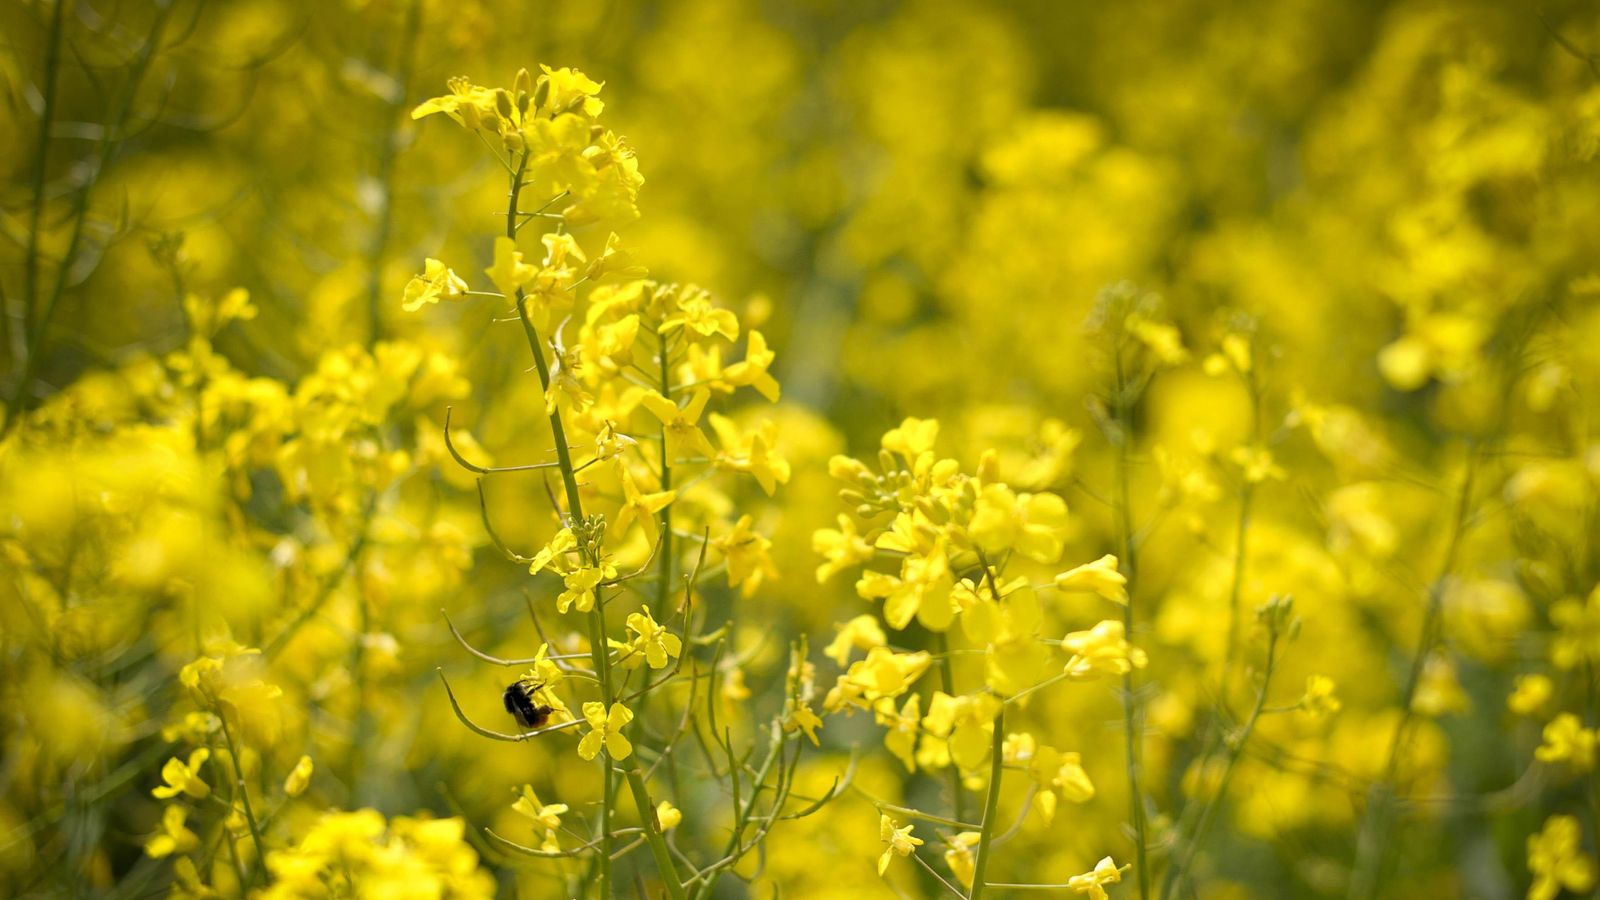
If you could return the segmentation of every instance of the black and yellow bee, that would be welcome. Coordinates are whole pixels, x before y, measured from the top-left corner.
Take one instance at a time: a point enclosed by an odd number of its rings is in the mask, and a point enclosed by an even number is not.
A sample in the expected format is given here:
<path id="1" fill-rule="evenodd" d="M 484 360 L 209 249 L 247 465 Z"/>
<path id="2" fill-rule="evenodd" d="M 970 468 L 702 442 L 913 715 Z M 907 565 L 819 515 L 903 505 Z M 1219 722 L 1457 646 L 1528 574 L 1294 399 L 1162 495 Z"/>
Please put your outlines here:
<path id="1" fill-rule="evenodd" d="M 534 695 L 544 687 L 543 681 L 531 678 L 518 680 L 505 688 L 503 699 L 505 708 L 523 728 L 534 729 L 544 727 L 554 709 L 550 706 L 538 703 Z"/>

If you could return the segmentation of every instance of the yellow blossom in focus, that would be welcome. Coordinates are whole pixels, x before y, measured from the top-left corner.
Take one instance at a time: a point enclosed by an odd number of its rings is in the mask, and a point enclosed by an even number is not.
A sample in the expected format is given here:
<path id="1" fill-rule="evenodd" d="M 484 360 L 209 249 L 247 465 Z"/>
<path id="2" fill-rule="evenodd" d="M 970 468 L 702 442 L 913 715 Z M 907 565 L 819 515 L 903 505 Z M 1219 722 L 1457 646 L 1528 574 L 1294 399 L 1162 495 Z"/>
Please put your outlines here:
<path id="1" fill-rule="evenodd" d="M 888 845 L 878 859 L 877 868 L 878 873 L 881 877 L 886 871 L 890 861 L 896 855 L 906 857 L 912 854 L 917 846 L 921 846 L 924 841 L 911 835 L 914 826 L 910 824 L 898 828 L 894 821 L 886 815 L 880 815 L 880 841 Z"/>
<path id="2" fill-rule="evenodd" d="M 656 816 L 661 831 L 665 832 L 681 824 L 683 817 L 683 812 L 668 801 L 663 800 L 658 803 L 656 810 Z"/>
<path id="3" fill-rule="evenodd" d="M 874 616 L 868 615 L 860 615 L 841 625 L 836 625 L 836 636 L 824 649 L 824 654 L 841 667 L 847 666 L 851 649 L 859 649 L 869 651 L 886 643 L 886 635 Z"/>
<path id="4" fill-rule="evenodd" d="M 1073 680 L 1085 680 L 1107 676 L 1119 676 L 1146 666 L 1148 658 L 1144 651 L 1131 645 L 1125 638 L 1123 622 L 1115 620 L 1103 620 L 1090 630 L 1070 633 L 1061 641 L 1061 647 L 1072 655 L 1063 671 Z"/>
<path id="5" fill-rule="evenodd" d="M 1094 593 L 1107 600 L 1124 605 L 1128 604 L 1127 577 L 1118 571 L 1118 560 L 1116 556 L 1108 554 L 1095 561 L 1079 566 L 1055 576 L 1054 582 L 1058 589 L 1066 591 Z"/>
<path id="6" fill-rule="evenodd" d="M 1068 513 L 1065 501 L 1053 494 L 1017 494 L 1004 484 L 991 484 L 984 487 L 978 498 L 968 531 L 972 539 L 993 556 L 1013 548 L 1024 556 L 1042 563 L 1052 563 L 1060 556 L 1068 523 Z"/>
<path id="7" fill-rule="evenodd" d="M 407 312 L 415 312 L 426 305 L 435 303 L 442 299 L 456 300 L 463 297 L 468 288 L 467 283 L 438 259 L 426 258 L 424 273 L 409 280 L 404 290 L 403 309 Z"/>
<path id="8" fill-rule="evenodd" d="M 976 856 L 974 851 L 982 839 L 982 832 L 964 831 L 956 834 L 946 841 L 946 849 L 943 855 L 945 862 L 960 883 L 970 889 L 975 875 Z"/>
<path id="9" fill-rule="evenodd" d="M 152 790 L 152 795 L 159 799 L 168 799 L 181 794 L 186 794 L 195 799 L 205 799 L 210 793 L 210 788 L 199 776 L 199 768 L 210 756 L 210 751 L 202 746 L 191 753 L 186 763 L 176 758 L 171 758 L 163 766 L 162 777 L 165 784 Z"/>
<path id="10" fill-rule="evenodd" d="M 523 784 L 517 799 L 512 805 L 513 811 L 525 816 L 548 831 L 558 830 L 561 826 L 561 816 L 569 810 L 568 804 L 546 804 L 541 801 L 530 785 Z"/>
<path id="11" fill-rule="evenodd" d="M 1130 866 L 1117 867 L 1110 856 L 1101 859 L 1090 872 L 1072 876 L 1068 881 L 1068 888 L 1081 894 L 1085 894 L 1094 900 L 1108 900 L 1109 895 L 1103 885 L 1119 883 L 1123 873 Z"/>
<path id="12" fill-rule="evenodd" d="M 633 712 L 621 703 L 613 703 L 609 709 L 601 702 L 591 701 L 583 704 L 582 712 L 591 730 L 581 739 L 578 749 L 579 755 L 586 760 L 592 760 L 603 746 L 611 760 L 625 760 L 632 752 L 632 745 L 622 731 L 633 718 Z"/>

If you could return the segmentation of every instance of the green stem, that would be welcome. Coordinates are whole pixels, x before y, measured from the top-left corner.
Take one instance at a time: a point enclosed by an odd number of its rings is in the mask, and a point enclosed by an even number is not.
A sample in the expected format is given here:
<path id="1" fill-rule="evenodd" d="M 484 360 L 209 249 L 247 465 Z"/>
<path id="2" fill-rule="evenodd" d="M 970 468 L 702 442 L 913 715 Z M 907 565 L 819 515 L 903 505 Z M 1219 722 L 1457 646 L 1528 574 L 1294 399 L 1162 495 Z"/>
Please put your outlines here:
<path id="1" fill-rule="evenodd" d="M 1264 710 L 1277 661 L 1278 634 L 1274 630 L 1269 636 L 1263 682 L 1251 712 L 1237 739 L 1230 748 L 1224 770 L 1216 790 L 1203 805 L 1181 858 L 1168 870 L 1161 893 L 1162 900 L 1166 900 L 1179 886 L 1198 853 L 1216 813 L 1227 793 L 1238 762 L 1242 758 L 1245 746 Z"/>
<path id="2" fill-rule="evenodd" d="M 1371 787 L 1357 840 L 1356 857 L 1349 893 L 1350 898 L 1364 898 L 1374 896 L 1388 846 L 1396 797 L 1394 784 L 1414 715 L 1413 705 L 1427 660 L 1439 630 L 1444 590 L 1454 569 L 1460 543 L 1468 523 L 1477 462 L 1475 445 L 1469 444 L 1466 468 L 1458 496 L 1452 527 L 1438 574 L 1429 586 L 1423 622 L 1400 701 L 1401 717 L 1391 737 L 1382 778 Z"/>
<path id="3" fill-rule="evenodd" d="M 262 871 L 266 858 L 264 847 L 257 821 L 254 815 L 242 769 L 242 763 L 228 724 L 225 710 L 217 703 L 216 711 L 230 755 L 235 780 L 234 787 L 243 809 L 256 851 L 256 860 L 252 870 L 251 882 Z"/>
<path id="4" fill-rule="evenodd" d="M 973 883 L 969 893 L 969 900 L 980 900 L 985 886 L 985 877 L 991 854 L 991 842 L 994 835 L 1003 771 L 1004 752 L 1003 747 L 1005 734 L 1004 723 L 1004 706 L 1002 703 L 993 721 L 990 780 L 986 799 L 980 840 L 974 865 Z"/>
<path id="5" fill-rule="evenodd" d="M 402 112 L 410 95 L 415 59 L 416 40 L 421 28 L 421 0 L 412 0 L 407 10 L 398 59 L 398 88 L 386 110 L 386 127 L 379 149 L 377 180 L 380 189 L 376 225 L 368 252 L 368 296 L 369 344 L 376 344 L 382 332 L 382 259 L 392 231 L 393 220 L 394 170 L 399 148 L 399 129 L 394 122 L 395 116 Z"/>
<path id="6" fill-rule="evenodd" d="M 1127 579 L 1128 601 L 1122 608 L 1125 639 L 1132 642 L 1134 635 L 1133 604 L 1137 570 L 1137 550 L 1132 523 L 1130 476 L 1130 446 L 1132 441 L 1131 403 L 1120 349 L 1115 359 L 1118 429 L 1117 477 L 1120 500 L 1117 511 L 1123 558 L 1123 570 Z M 1131 667 L 1123 676 L 1122 702 L 1124 719 L 1126 774 L 1129 786 L 1130 817 L 1135 839 L 1135 868 L 1141 900 L 1149 899 L 1147 847 L 1148 843 L 1146 813 L 1141 782 L 1140 726 L 1134 672 Z"/>
<path id="7" fill-rule="evenodd" d="M 38 270 L 38 249 L 44 209 L 44 193 L 51 126 L 54 118 L 59 70 L 59 54 L 62 37 L 65 0 L 56 0 L 53 7 L 45 54 L 45 81 L 43 89 L 43 106 L 36 140 L 35 161 L 32 183 L 32 206 L 25 261 L 22 326 L 17 335 L 23 340 L 22 352 L 26 352 L 33 330 L 33 308 L 37 292 Z M 6 324 L 9 342 L 10 311 L 6 310 Z"/>
<path id="8" fill-rule="evenodd" d="M 943 692 L 950 696 L 955 697 L 953 662 L 949 650 L 946 632 L 933 632 L 933 640 L 935 652 L 940 658 L 940 673 Z M 954 818 L 959 821 L 966 820 L 964 790 L 960 772 L 958 767 L 951 765 L 950 776 Z"/>
<path id="9" fill-rule="evenodd" d="M 1220 681 L 1219 704 L 1226 704 L 1230 684 L 1238 655 L 1242 619 L 1241 610 L 1242 581 L 1246 570 L 1248 531 L 1254 494 L 1254 485 L 1246 481 L 1241 491 L 1236 528 L 1236 549 L 1229 593 L 1229 629 L 1224 666 Z"/>
<path id="10" fill-rule="evenodd" d="M 78 257 L 94 188 L 116 149 L 115 136 L 120 135 L 132 110 L 138 89 L 159 47 L 173 3 L 159 3 L 146 40 L 130 67 L 128 78 L 120 87 L 114 110 L 105 123 L 85 180 L 74 204 L 72 230 L 57 270 L 54 284 L 37 318 L 28 316 L 24 338 L 28 347 L 18 377 L 6 399 L 6 419 L 0 426 L 0 440 L 8 435 L 20 422 L 28 390 L 42 358 L 48 332 Z M 31 294 L 24 299 L 31 313 L 35 298 Z M 64 0 L 58 0 L 57 12 Z M 37 260 L 31 252 L 29 260 Z"/>
<path id="11" fill-rule="evenodd" d="M 595 589 L 595 604 L 589 615 L 589 634 L 593 664 L 601 682 L 602 698 L 609 708 L 616 696 L 610 669 L 603 608 L 599 588 Z M 560 411 L 552 408 L 548 416 L 568 504 L 569 518 L 575 522 L 584 519 L 581 497 Z M 611 886 L 610 859 L 612 848 L 609 823 L 615 802 L 610 753 L 603 753 L 602 775 L 605 789 L 602 810 L 602 844 L 600 854 L 600 896 L 605 899 Z M 683 899 L 683 888 L 663 835 L 658 828 L 645 827 L 645 837 L 658 866 L 659 875 L 672 900 Z M 546 393 L 549 389 L 550 375 L 541 340 L 528 314 L 524 293 L 519 289 L 515 298 L 517 313 L 533 356 L 541 387 Z M 506 236 L 515 239 L 519 197 L 529 157 L 525 150 L 512 177 L 506 221 Z M 647 826 L 653 819 L 644 813 L 651 810 L 646 787 L 637 772 L 637 759 L 630 756 L 633 761 L 629 774 L 630 788 Z"/>
<path id="12" fill-rule="evenodd" d="M 672 503 L 668 503 L 660 512 L 661 545 L 659 549 L 657 594 L 655 616 L 665 622 L 672 578 L 674 537 L 671 525 L 671 515 Z M 671 398 L 670 356 L 667 336 L 658 334 L 659 347 L 660 391 L 663 397 Z M 663 422 L 660 434 L 660 490 L 666 492 L 672 489 L 672 471 L 668 454 L 667 427 Z"/>

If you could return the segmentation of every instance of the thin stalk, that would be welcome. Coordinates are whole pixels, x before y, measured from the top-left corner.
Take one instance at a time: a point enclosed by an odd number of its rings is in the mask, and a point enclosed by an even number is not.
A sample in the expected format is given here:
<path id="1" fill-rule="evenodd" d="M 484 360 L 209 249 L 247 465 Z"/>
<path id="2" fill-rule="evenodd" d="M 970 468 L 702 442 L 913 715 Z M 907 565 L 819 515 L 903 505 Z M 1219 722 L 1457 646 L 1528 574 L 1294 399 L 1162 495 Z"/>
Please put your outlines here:
<path id="1" fill-rule="evenodd" d="M 382 279 L 383 257 L 393 228 L 394 170 L 399 148 L 399 129 L 394 122 L 395 116 L 403 110 L 410 95 L 415 59 L 415 45 L 421 26 L 421 0 L 412 0 L 407 9 L 398 58 L 398 90 L 386 108 L 386 123 L 379 149 L 377 176 L 379 191 L 379 206 L 376 216 L 376 225 L 368 252 L 368 294 L 369 344 L 376 344 L 382 333 Z"/>
<path id="2" fill-rule="evenodd" d="M 673 563 L 673 534 L 671 526 L 672 503 L 668 503 L 660 512 L 661 545 L 659 550 L 657 590 L 655 615 L 659 618 L 666 616 L 667 601 L 670 595 Z M 671 398 L 670 355 L 667 336 L 658 333 L 659 350 L 660 390 L 663 397 Z M 672 490 L 672 471 L 668 454 L 667 425 L 663 422 L 661 427 L 660 454 L 660 490 L 664 492 Z"/>
<path id="3" fill-rule="evenodd" d="M 1219 703 L 1227 704 L 1228 690 L 1236 664 L 1240 641 L 1242 584 L 1247 564 L 1248 534 L 1254 495 L 1254 484 L 1246 480 L 1241 490 L 1236 529 L 1236 549 L 1229 593 L 1229 632 L 1224 665 L 1220 682 Z"/>
<path id="4" fill-rule="evenodd" d="M 14 347 L 15 358 L 28 351 L 33 329 L 33 309 L 37 292 L 38 270 L 38 249 L 44 209 L 44 195 L 51 127 L 54 119 L 60 62 L 65 0 L 56 0 L 52 7 L 51 21 L 45 50 L 43 104 L 36 141 L 35 160 L 31 189 L 32 204 L 25 262 L 23 304 L 21 328 L 17 335 L 22 341 L 20 352 Z M 8 309 L 5 316 L 8 342 L 10 341 L 11 315 Z"/>
<path id="5" fill-rule="evenodd" d="M 722 855 L 724 859 L 732 857 L 740 845 L 740 840 L 754 814 L 755 805 L 771 769 L 773 762 L 777 759 L 780 742 L 771 749 L 756 774 L 751 794 L 742 807 L 739 803 L 736 774 L 733 779 L 735 795 L 734 805 L 739 815 Z M 695 900 L 710 893 L 721 870 L 707 874 L 693 893 Z M 730 774 L 734 766 L 730 760 Z"/>
<path id="6" fill-rule="evenodd" d="M 1476 446 L 1469 445 L 1466 467 L 1459 492 L 1452 526 L 1438 574 L 1429 586 L 1423 623 L 1401 697 L 1402 716 L 1391 737 L 1382 778 L 1371 787 L 1357 842 L 1356 857 L 1349 893 L 1352 900 L 1374 896 L 1386 853 L 1395 804 L 1394 781 L 1414 716 L 1413 704 L 1428 657 L 1439 630 L 1443 597 L 1447 581 L 1453 572 L 1461 541 L 1468 523 L 1477 463 Z"/>
<path id="7" fill-rule="evenodd" d="M 968 896 L 972 900 L 979 900 L 985 888 L 985 877 L 991 854 L 991 844 L 995 830 L 999 797 L 1004 767 L 1004 707 L 1002 703 L 993 721 L 990 780 L 986 800 L 981 835 L 974 864 L 973 883 Z"/>
<path id="8" fill-rule="evenodd" d="M 956 696 L 954 686 L 953 663 L 949 650 L 946 632 L 933 632 L 933 640 L 935 652 L 939 657 L 942 688 L 947 695 Z M 950 766 L 950 777 L 954 818 L 958 820 L 966 820 L 964 791 L 959 768 L 955 766 Z"/>
<path id="9" fill-rule="evenodd" d="M 1243 756 L 1246 745 L 1260 717 L 1263 713 L 1277 662 L 1278 636 L 1274 631 L 1269 637 L 1263 681 L 1252 710 L 1228 756 L 1223 773 L 1215 791 L 1204 804 L 1182 855 L 1168 871 L 1160 896 L 1165 900 L 1179 887 L 1203 844 L 1207 832 L 1227 793 L 1238 762 Z"/>
<path id="10" fill-rule="evenodd" d="M 64 294 L 80 249 L 93 190 L 116 149 L 115 136 L 120 135 L 132 110 L 139 87 L 159 46 L 173 5 L 169 2 L 159 4 L 145 42 L 130 67 L 128 77 L 121 86 L 114 111 L 107 119 L 83 185 L 79 191 L 72 213 L 73 225 L 49 295 L 37 317 L 30 315 L 26 322 L 26 353 L 17 379 L 6 400 L 6 419 L 0 426 L 0 440 L 9 434 L 20 422 L 29 387 L 38 368 L 50 326 Z M 35 298 L 31 294 L 25 299 L 30 312 L 33 307 Z M 30 253 L 29 260 L 36 260 L 35 253 Z M 58 0 L 57 12 L 64 0 Z"/>
<path id="11" fill-rule="evenodd" d="M 617 695 L 610 670 L 603 602 L 596 587 L 595 602 L 589 616 L 590 645 L 595 670 L 601 681 L 602 698 L 608 707 Z M 583 518 L 582 501 L 560 410 L 552 409 L 548 416 L 571 519 L 578 522 Z M 615 800 L 610 755 L 603 751 L 602 849 L 600 855 L 600 896 L 607 899 L 611 881 L 610 862 L 612 852 L 609 823 Z M 672 900 L 683 900 L 683 888 L 663 835 L 658 828 L 646 828 L 645 837 L 659 868 L 658 873 Z M 541 387 L 546 393 L 549 389 L 550 374 L 540 338 L 529 316 L 524 293 L 519 289 L 514 299 L 517 312 L 534 360 Z M 512 177 L 508 197 L 506 236 L 515 240 L 519 199 L 529 155 L 525 150 Z M 637 759 L 633 761 L 629 779 L 634 798 L 646 823 L 651 823 L 649 799 L 642 777 L 637 777 Z"/>
<path id="12" fill-rule="evenodd" d="M 235 778 L 235 790 L 241 802 L 247 823 L 256 851 L 256 861 L 251 871 L 253 882 L 265 864 L 266 856 L 258 824 L 251 804 L 238 750 L 231 733 L 224 710 L 218 705 L 216 710 L 225 741 L 228 747 Z"/>
<path id="13" fill-rule="evenodd" d="M 1133 603 L 1137 569 L 1137 549 L 1133 530 L 1130 481 L 1132 429 L 1130 403 L 1121 350 L 1115 358 L 1115 385 L 1119 426 L 1117 443 L 1118 523 L 1123 554 L 1124 572 L 1128 582 L 1129 599 L 1122 608 L 1125 639 L 1132 641 L 1134 634 Z M 1141 780 L 1140 728 L 1134 672 L 1131 667 L 1123 676 L 1122 702 L 1124 718 L 1126 773 L 1130 796 L 1130 817 L 1135 839 L 1135 867 L 1141 900 L 1149 900 L 1149 885 L 1147 852 L 1148 830 Z"/>
<path id="14" fill-rule="evenodd" d="M 1226 706 L 1229 688 L 1239 651 L 1242 619 L 1241 604 L 1242 584 L 1246 570 L 1248 555 L 1248 536 L 1256 485 L 1247 478 L 1242 482 L 1236 529 L 1235 555 L 1229 595 L 1229 627 L 1224 666 L 1220 683 L 1219 704 Z M 1257 385 L 1254 367 L 1244 374 L 1251 404 L 1251 438 L 1258 446 L 1262 439 L 1261 395 Z"/>

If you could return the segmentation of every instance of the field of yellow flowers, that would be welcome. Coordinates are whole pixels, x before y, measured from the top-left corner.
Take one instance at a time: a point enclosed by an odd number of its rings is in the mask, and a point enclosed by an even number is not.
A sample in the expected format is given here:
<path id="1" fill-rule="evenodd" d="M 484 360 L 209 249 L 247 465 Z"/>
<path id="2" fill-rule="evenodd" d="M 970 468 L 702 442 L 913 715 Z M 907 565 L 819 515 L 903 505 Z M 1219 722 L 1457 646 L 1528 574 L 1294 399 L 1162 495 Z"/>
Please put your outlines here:
<path id="1" fill-rule="evenodd" d="M 1600 7 L 1589 0 L 1127 0 L 585 0 L 7 0 L 0 26 L 0 897 L 513 898 L 1521 898 L 1600 895 Z"/>

